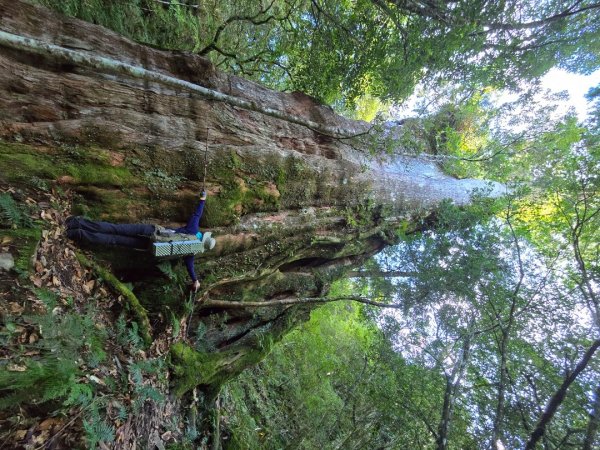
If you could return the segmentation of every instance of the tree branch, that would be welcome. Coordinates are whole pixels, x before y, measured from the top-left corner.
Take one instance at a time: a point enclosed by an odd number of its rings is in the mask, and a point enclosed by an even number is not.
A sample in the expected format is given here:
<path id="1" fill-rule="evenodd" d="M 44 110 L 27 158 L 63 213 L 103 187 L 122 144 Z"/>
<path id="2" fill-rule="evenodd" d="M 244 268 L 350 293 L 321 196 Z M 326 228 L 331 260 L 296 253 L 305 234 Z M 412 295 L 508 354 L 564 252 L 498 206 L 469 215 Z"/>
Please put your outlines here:
<path id="1" fill-rule="evenodd" d="M 212 40 L 208 45 L 198 52 L 198 54 L 203 56 L 213 50 L 217 50 L 217 45 L 223 31 L 232 23 L 242 21 L 249 22 L 255 26 L 259 26 L 267 23 L 273 20 L 286 20 L 290 15 L 292 8 L 289 9 L 286 16 L 279 18 L 273 15 L 270 15 L 262 19 L 257 19 L 261 16 L 267 13 L 272 7 L 275 1 L 276 0 L 272 0 L 270 4 L 264 9 L 259 10 L 254 16 L 246 15 L 234 15 L 225 20 L 216 30 Z"/>
<path id="2" fill-rule="evenodd" d="M 531 22 L 510 24 L 508 23 L 491 23 L 485 24 L 488 28 L 487 30 L 473 34 L 487 34 L 494 31 L 507 31 L 531 29 L 550 24 L 564 18 L 571 16 L 593 9 L 600 8 L 600 3 L 594 3 L 575 10 L 574 11 L 572 6 L 561 12 L 552 16 Z"/>
<path id="3" fill-rule="evenodd" d="M 413 277 L 417 275 L 417 272 L 410 271 L 392 270 L 388 271 L 382 270 L 355 270 L 346 273 L 346 277 L 368 278 L 391 277 L 399 278 L 400 277 Z"/>
<path id="4" fill-rule="evenodd" d="M 525 450 L 533 450 L 541 438 L 544 436 L 547 426 L 562 403 L 570 386 L 576 379 L 579 374 L 586 368 L 597 349 L 600 347 L 600 339 L 596 339 L 591 345 L 575 368 L 563 381 L 560 387 L 550 399 L 547 405 L 527 443 Z"/>
<path id="5" fill-rule="evenodd" d="M 170 6 L 172 5 L 186 7 L 195 9 L 199 8 L 199 5 L 192 5 L 178 2 L 171 0 L 153 0 L 154 2 L 159 3 Z"/>
<path id="6" fill-rule="evenodd" d="M 340 301 L 352 301 L 368 305 L 382 308 L 401 309 L 404 305 L 392 303 L 384 303 L 370 300 L 366 298 L 357 296 L 344 296 L 342 297 L 319 297 L 297 298 L 287 298 L 276 300 L 270 300 L 262 302 L 245 302 L 217 300 L 208 300 L 202 303 L 202 308 L 256 308 L 284 306 L 303 304 L 322 304 Z"/>

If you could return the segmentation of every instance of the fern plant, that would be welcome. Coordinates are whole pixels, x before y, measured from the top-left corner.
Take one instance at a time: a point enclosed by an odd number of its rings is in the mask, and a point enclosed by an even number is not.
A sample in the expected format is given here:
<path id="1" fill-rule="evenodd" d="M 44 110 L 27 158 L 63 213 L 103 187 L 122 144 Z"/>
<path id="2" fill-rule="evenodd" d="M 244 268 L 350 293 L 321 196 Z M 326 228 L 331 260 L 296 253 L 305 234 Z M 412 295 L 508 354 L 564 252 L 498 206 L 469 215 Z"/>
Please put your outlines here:
<path id="1" fill-rule="evenodd" d="M 115 438 L 115 431 L 114 427 L 101 418 L 99 412 L 94 409 L 83 422 L 83 427 L 86 433 L 86 437 L 88 442 L 88 448 L 95 448 L 101 442 L 113 442 Z"/>
<path id="2" fill-rule="evenodd" d="M 26 370 L 13 372 L 5 370 L 0 370 L 0 410 L 25 402 L 33 402 L 40 403 L 66 396 L 74 388 L 79 371 L 77 364 L 70 360 L 55 358 L 45 358 L 43 362 L 31 362 L 26 366 Z"/>
<path id="3" fill-rule="evenodd" d="M 53 315 L 52 310 L 58 302 L 58 296 L 48 289 L 38 289 L 34 291 L 38 297 L 47 307 L 47 313 L 37 316 L 28 316 L 27 321 L 38 328 L 42 339 L 33 344 L 41 354 L 36 360 L 26 359 L 22 364 L 24 371 L 9 371 L 4 367 L 0 367 L 0 410 L 26 402 L 41 403 L 62 398 L 66 399 L 64 404 L 85 406 L 91 402 L 94 390 L 88 385 L 78 383 L 80 372 L 79 364 L 82 358 L 89 365 L 99 365 L 106 357 L 104 346 L 107 335 L 105 330 L 96 326 L 96 311 L 91 304 L 83 313 L 71 312 L 61 315 Z M 8 325 L 6 331 L 11 332 Z"/>
<path id="4" fill-rule="evenodd" d="M 23 206 L 18 205 L 9 193 L 2 193 L 0 196 L 0 226 L 6 228 L 16 227 L 17 228 L 28 228 L 34 224 Z"/>

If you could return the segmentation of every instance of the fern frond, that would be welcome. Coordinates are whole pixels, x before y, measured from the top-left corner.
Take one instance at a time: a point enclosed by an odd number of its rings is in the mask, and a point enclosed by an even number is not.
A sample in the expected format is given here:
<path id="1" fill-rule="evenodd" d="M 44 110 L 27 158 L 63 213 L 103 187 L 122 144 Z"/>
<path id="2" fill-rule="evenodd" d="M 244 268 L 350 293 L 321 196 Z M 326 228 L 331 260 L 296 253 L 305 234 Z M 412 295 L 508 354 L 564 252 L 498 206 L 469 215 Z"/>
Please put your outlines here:
<path id="1" fill-rule="evenodd" d="M 98 417 L 91 417 L 90 421 L 86 420 L 83 421 L 83 425 L 88 441 L 89 448 L 96 448 L 96 445 L 101 442 L 113 442 L 115 437 L 115 430 L 113 426 L 109 425 L 106 421 L 102 420 Z"/>
<path id="2" fill-rule="evenodd" d="M 27 228 L 32 226 L 33 223 L 27 212 L 23 210 L 24 206 L 18 205 L 9 193 L 2 193 L 0 196 L 0 226 L 7 228 L 14 227 Z"/>
<path id="3" fill-rule="evenodd" d="M 72 361 L 56 358 L 49 358 L 40 362 L 30 363 L 25 371 L 19 372 L 0 371 L 0 410 L 27 401 L 43 402 L 61 397 L 67 394 L 75 382 L 79 370 L 76 364 Z"/>

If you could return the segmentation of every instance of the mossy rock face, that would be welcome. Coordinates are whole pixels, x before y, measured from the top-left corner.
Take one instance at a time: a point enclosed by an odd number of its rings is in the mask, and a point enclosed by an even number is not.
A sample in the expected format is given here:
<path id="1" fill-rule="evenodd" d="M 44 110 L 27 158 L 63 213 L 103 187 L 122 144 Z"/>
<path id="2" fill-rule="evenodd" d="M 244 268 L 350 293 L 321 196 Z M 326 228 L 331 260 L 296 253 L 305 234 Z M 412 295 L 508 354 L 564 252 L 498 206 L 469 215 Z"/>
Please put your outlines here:
<path id="1" fill-rule="evenodd" d="M 139 184 L 137 178 L 130 169 L 123 166 L 123 154 L 95 147 L 59 146 L 50 148 L 46 147 L 36 147 L 28 145 L 0 141 L 0 163 L 15 169 L 5 174 L 7 182 L 29 184 L 34 177 L 44 180 L 61 182 L 65 184 L 78 185 L 106 186 L 131 186 Z"/>
<path id="2" fill-rule="evenodd" d="M 57 185 L 74 192 L 73 213 L 96 219 L 115 221 L 137 221 L 149 216 L 168 221 L 186 221 L 201 188 L 199 182 L 203 170 L 197 152 L 173 152 L 158 148 L 121 148 L 114 150 L 100 147 L 102 141 L 93 145 L 67 144 L 58 141 L 55 146 L 35 146 L 13 142 L 0 141 L 0 164 L 14 169 L 0 176 L 0 181 L 27 188 L 46 190 Z M 243 214 L 261 212 L 276 212 L 283 206 L 295 206 L 306 204 L 317 195 L 322 196 L 331 190 L 318 188 L 318 173 L 308 168 L 300 158 L 276 159 L 254 164 L 232 152 L 227 156 L 210 161 L 208 176 L 210 198 L 206 205 L 202 226 L 212 228 L 235 224 Z"/>

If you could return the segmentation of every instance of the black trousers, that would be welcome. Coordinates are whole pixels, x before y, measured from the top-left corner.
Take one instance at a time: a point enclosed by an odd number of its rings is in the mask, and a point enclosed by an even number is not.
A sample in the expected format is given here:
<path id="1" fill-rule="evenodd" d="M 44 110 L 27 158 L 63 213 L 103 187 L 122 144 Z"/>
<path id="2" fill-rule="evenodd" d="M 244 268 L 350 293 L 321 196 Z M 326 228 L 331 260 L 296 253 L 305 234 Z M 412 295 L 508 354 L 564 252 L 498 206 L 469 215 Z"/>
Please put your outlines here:
<path id="1" fill-rule="evenodd" d="M 151 242 L 150 238 L 153 234 L 155 230 L 154 225 L 144 224 L 114 224 L 109 222 L 93 221 L 79 217 L 69 217 L 66 222 L 67 229 L 66 234 L 71 239 L 99 245 L 114 245 L 140 249 L 147 249 Z"/>

